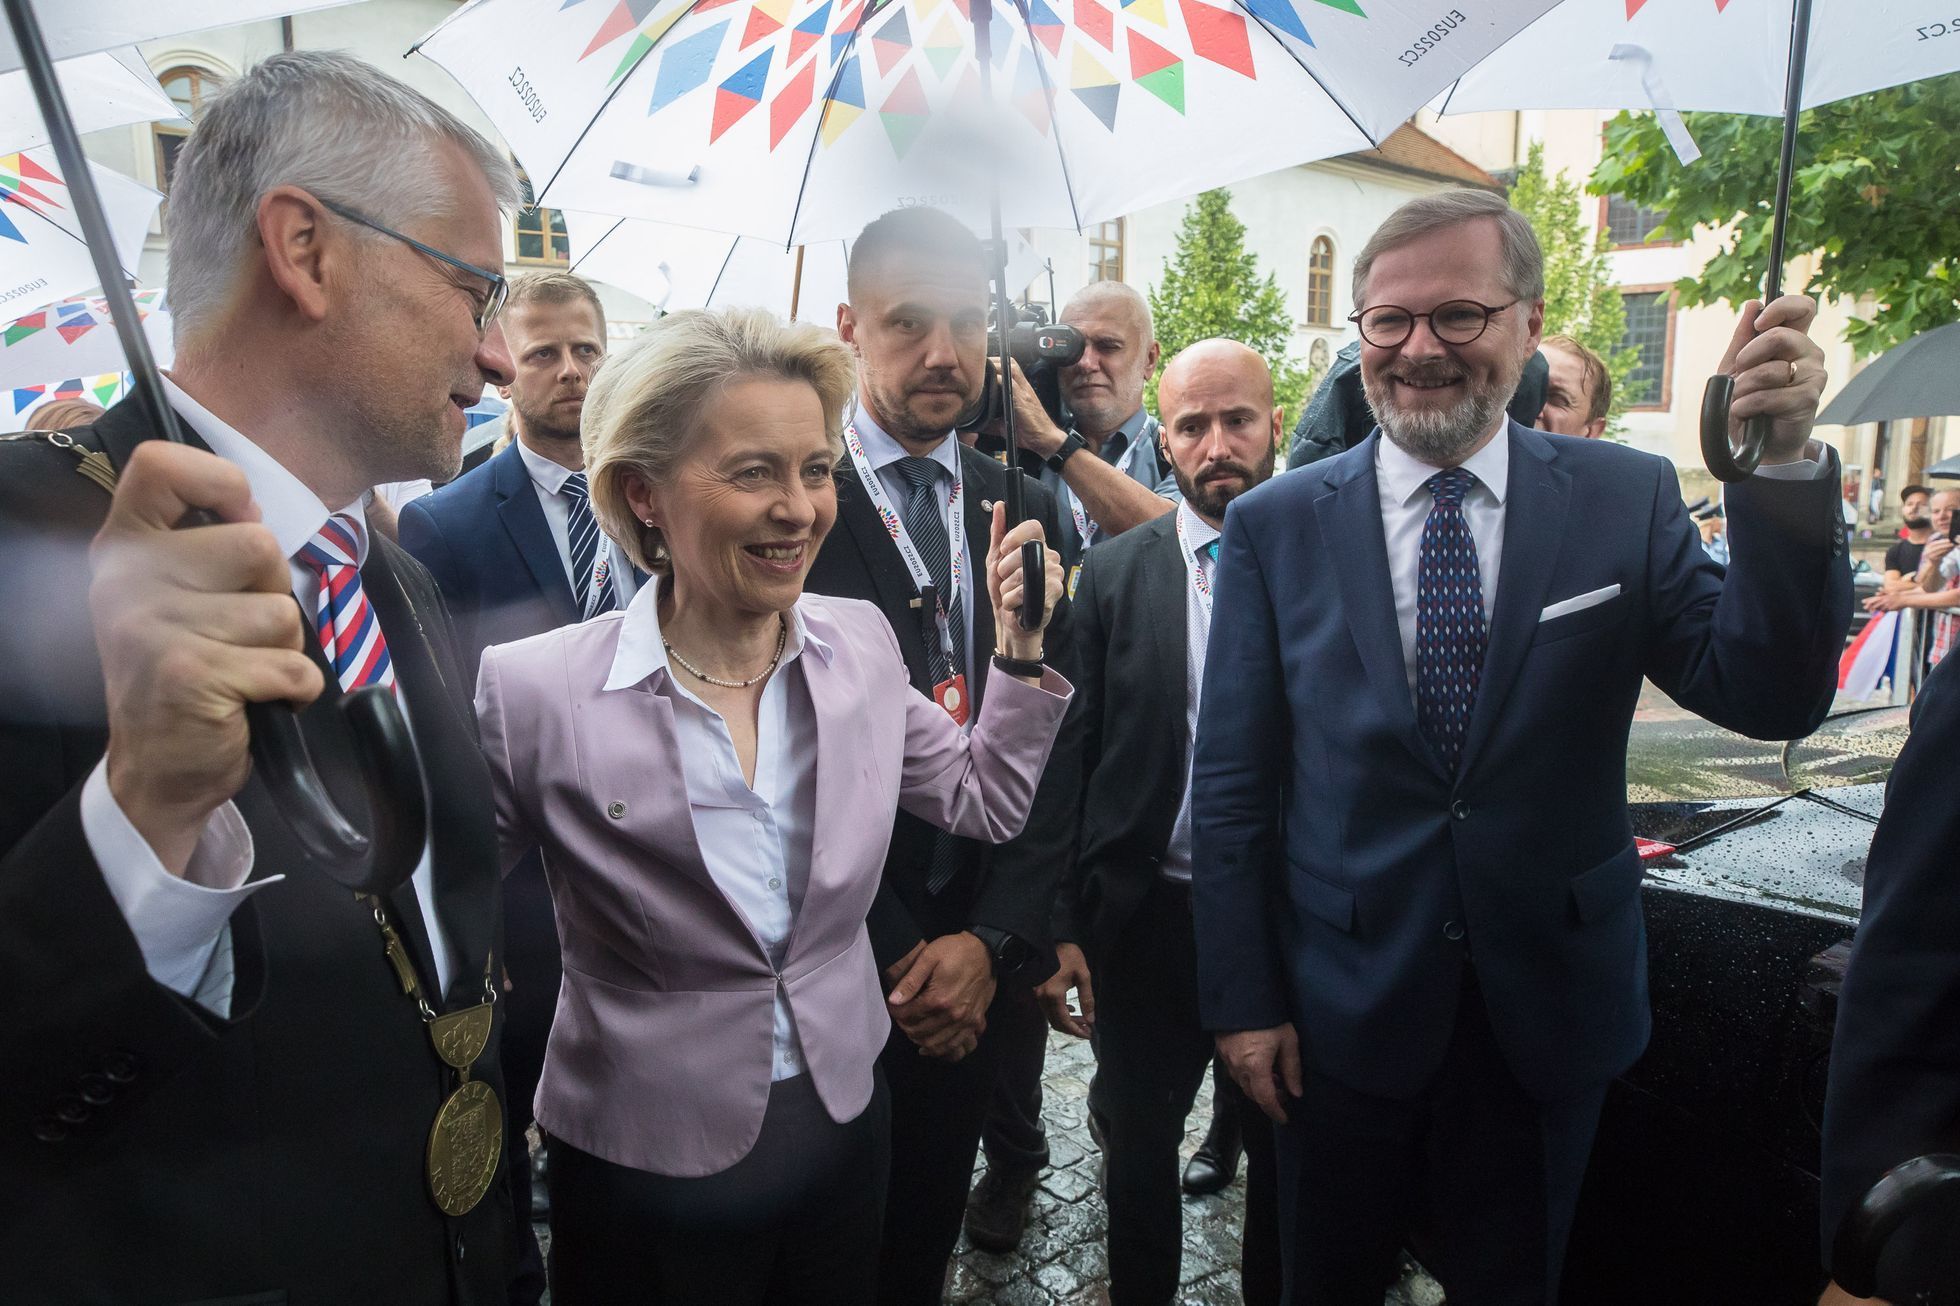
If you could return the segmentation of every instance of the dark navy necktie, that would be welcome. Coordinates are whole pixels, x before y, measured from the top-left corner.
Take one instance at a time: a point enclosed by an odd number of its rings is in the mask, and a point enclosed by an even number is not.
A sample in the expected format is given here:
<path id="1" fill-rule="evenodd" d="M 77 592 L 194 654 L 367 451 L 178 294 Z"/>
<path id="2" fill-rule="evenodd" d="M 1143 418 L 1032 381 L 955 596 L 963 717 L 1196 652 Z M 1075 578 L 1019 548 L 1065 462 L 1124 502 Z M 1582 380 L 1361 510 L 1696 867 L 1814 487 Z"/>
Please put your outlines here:
<path id="1" fill-rule="evenodd" d="M 568 536 L 573 575 L 576 579 L 575 597 L 583 619 L 614 610 L 617 605 L 617 597 L 606 568 L 608 561 L 601 556 L 601 534 L 589 502 L 589 489 L 586 475 L 582 472 L 571 473 L 564 483 L 563 491 L 571 500 L 568 516 Z"/>
<path id="2" fill-rule="evenodd" d="M 1422 529 L 1418 572 L 1416 657 L 1417 665 L 1416 705 L 1419 726 L 1452 775 L 1456 771 L 1478 688 L 1487 639 L 1487 631 L 1476 544 L 1463 512 L 1463 499 L 1474 480 L 1473 474 L 1460 467 L 1440 471 L 1425 481 L 1434 501 Z"/>
<path id="3" fill-rule="evenodd" d="M 907 532 L 936 587 L 940 602 L 946 605 L 952 646 L 950 659 L 938 636 L 936 623 L 929 623 L 924 632 L 929 676 L 937 685 L 952 677 L 965 664 L 964 629 L 961 606 L 950 592 L 951 545 L 946 526 L 940 480 L 945 471 L 942 464 L 930 458 L 907 456 L 895 464 L 911 490 L 901 513 Z M 959 866 L 958 851 L 951 835 L 940 829 L 933 829 L 928 855 L 927 894 L 938 895 L 953 881 Z"/>

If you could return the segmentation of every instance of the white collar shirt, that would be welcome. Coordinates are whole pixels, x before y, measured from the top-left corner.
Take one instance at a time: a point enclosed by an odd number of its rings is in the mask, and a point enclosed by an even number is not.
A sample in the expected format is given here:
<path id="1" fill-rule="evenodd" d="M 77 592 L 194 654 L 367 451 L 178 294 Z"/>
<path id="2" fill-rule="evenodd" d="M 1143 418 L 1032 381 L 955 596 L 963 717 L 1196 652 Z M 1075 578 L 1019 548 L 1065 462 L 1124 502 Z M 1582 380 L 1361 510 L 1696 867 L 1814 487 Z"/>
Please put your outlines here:
<path id="1" fill-rule="evenodd" d="M 1425 482 L 1440 469 L 1418 460 L 1382 434 L 1376 438 L 1375 467 L 1388 564 L 1408 686 L 1413 698 L 1417 680 L 1416 648 L 1418 583 L 1422 529 L 1434 502 Z M 1486 623 L 1493 612 L 1501 570 L 1510 445 L 1508 418 L 1501 417 L 1494 437 L 1461 465 L 1476 478 L 1463 499 L 1462 510 L 1476 546 Z"/>
<path id="2" fill-rule="evenodd" d="M 894 509 L 902 515 L 912 492 L 911 483 L 897 467 L 899 460 L 912 455 L 881 427 L 867 405 L 857 402 L 852 422 L 871 468 L 879 478 Z M 964 665 L 970 679 L 973 674 L 975 579 L 980 573 L 967 547 L 964 521 L 954 523 L 950 546 L 966 560 L 961 572 L 964 578 L 958 598 L 965 632 Z M 945 488 L 962 475 L 957 434 L 950 432 L 927 456 L 947 470 Z"/>
<path id="3" fill-rule="evenodd" d="M 1181 803 L 1160 869 L 1164 878 L 1189 884 L 1192 870 L 1192 825 L 1190 787 L 1193 746 L 1199 719 L 1200 695 L 1204 674 L 1209 632 L 1209 613 L 1191 577 L 1191 567 L 1200 567 L 1209 582 L 1215 563 L 1205 547 L 1220 537 L 1221 532 L 1197 514 L 1187 502 L 1180 502 L 1177 508 L 1183 533 L 1179 548 L 1186 581 L 1184 588 L 1187 641 L 1185 710 L 1187 767 Z"/>
<path id="4" fill-rule="evenodd" d="M 816 813 L 816 720 L 804 672 L 806 653 L 830 664 L 832 647 L 808 631 L 799 610 L 792 607 L 781 661 L 764 686 L 758 707 L 754 782 L 745 780 L 725 718 L 695 694 L 690 674 L 671 665 L 660 630 L 657 584 L 648 584 L 627 607 L 605 689 L 614 692 L 643 684 L 670 701 L 697 844 L 713 882 L 746 922 L 779 976 L 796 916 L 809 881 Z M 785 986 L 777 984 L 772 1031 L 772 1083 L 804 1073 L 804 1060 Z"/>
<path id="5" fill-rule="evenodd" d="M 84 784 L 81 814 L 85 837 L 111 892 L 136 938 L 152 977 L 224 1018 L 228 1016 L 233 986 L 229 917 L 248 896 L 284 878 L 278 873 L 247 883 L 255 859 L 251 835 L 234 803 L 226 802 L 210 818 L 184 877 L 171 876 L 113 798 L 106 780 L 106 757 Z M 310 621 L 317 608 L 319 575 L 293 557 L 324 525 L 331 513 L 318 497 L 281 464 L 166 378 L 164 384 L 173 407 L 187 426 L 217 454 L 237 466 L 245 476 L 262 521 L 288 558 L 293 590 Z M 435 887 L 427 844 L 412 877 L 435 961 L 440 991 L 446 992 L 454 966 L 447 939 L 434 911 Z M 358 502 L 344 511 L 355 517 L 363 564 L 369 540 Z M 408 694 L 398 685 L 398 700 L 408 716 Z"/>
<path id="6" fill-rule="evenodd" d="M 570 543 L 570 518 L 573 497 L 565 493 L 565 486 L 573 471 L 533 450 L 513 433 L 518 453 L 530 479 L 572 594 L 582 604 L 578 578 L 574 575 Z M 609 571 L 620 607 L 627 606 L 635 591 L 633 566 L 611 539 L 601 532 L 599 546 L 609 559 Z"/>

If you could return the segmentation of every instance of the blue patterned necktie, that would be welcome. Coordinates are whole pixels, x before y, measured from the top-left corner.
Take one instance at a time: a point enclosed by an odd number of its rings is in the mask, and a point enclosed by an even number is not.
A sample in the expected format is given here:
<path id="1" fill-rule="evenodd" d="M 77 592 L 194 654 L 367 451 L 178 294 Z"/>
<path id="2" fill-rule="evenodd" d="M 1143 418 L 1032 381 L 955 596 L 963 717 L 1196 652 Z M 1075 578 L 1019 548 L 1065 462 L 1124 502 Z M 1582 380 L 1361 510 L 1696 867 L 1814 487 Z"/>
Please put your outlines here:
<path id="1" fill-rule="evenodd" d="M 568 533 L 573 575 L 576 579 L 575 599 L 579 607 L 582 620 L 615 609 L 617 598 L 605 560 L 600 557 L 600 531 L 590 508 L 588 480 L 583 471 L 570 474 L 561 489 L 571 500 L 568 522 Z"/>
<path id="2" fill-rule="evenodd" d="M 1475 477 L 1461 466 L 1439 472 L 1425 481 L 1434 501 L 1422 529 L 1418 570 L 1416 658 L 1417 664 L 1416 706 L 1419 726 L 1452 775 L 1456 771 L 1477 692 L 1488 637 L 1476 545 L 1461 504 Z"/>

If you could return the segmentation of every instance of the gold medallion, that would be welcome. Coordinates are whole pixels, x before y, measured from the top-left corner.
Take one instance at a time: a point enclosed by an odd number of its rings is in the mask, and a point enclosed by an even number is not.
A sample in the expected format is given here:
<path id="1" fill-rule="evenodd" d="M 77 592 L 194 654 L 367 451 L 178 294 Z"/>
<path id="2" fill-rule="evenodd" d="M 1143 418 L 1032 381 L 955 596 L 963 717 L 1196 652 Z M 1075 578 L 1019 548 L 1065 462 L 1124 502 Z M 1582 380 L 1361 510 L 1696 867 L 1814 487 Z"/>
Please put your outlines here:
<path id="1" fill-rule="evenodd" d="M 475 1207 L 491 1186 L 502 1149 L 502 1118 L 499 1100 L 487 1083 L 467 1080 L 441 1105 L 430 1134 L 427 1150 L 427 1166 L 432 1195 L 439 1208 L 451 1217 L 464 1215 Z"/>
<path id="2" fill-rule="evenodd" d="M 429 1024 L 430 1036 L 438 1054 L 445 1063 L 456 1070 L 467 1072 L 486 1048 L 493 1022 L 493 1007 L 487 1002 L 437 1017 Z"/>

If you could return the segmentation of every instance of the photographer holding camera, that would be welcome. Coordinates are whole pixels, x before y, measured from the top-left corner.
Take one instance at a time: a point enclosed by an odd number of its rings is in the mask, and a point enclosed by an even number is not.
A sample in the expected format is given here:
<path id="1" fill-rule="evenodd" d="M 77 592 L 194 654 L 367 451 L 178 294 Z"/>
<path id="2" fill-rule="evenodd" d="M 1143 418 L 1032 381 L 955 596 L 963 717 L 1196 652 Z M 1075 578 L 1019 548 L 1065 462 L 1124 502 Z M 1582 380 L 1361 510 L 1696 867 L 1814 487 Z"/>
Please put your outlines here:
<path id="1" fill-rule="evenodd" d="M 1143 410 L 1144 387 L 1160 360 L 1148 306 L 1141 294 L 1122 282 L 1104 281 L 1091 284 L 1066 303 L 1059 322 L 1080 332 L 1085 346 L 1080 359 L 1059 369 L 1060 392 L 1074 423 L 1067 430 L 1041 405 L 1034 386 L 1025 384 L 1017 362 L 1015 432 L 1018 446 L 1042 460 L 1039 477 L 1064 505 L 1060 546 L 1072 580 L 1087 548 L 1171 511 L 1175 505 L 1161 493 L 1171 485 L 1158 446 L 1156 420 Z"/>

